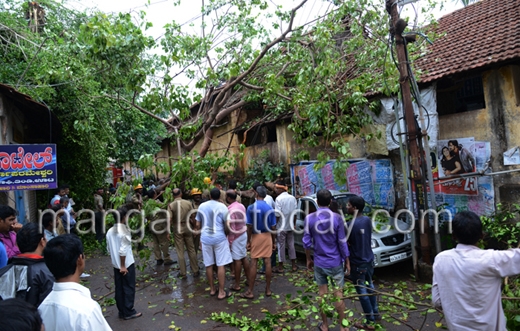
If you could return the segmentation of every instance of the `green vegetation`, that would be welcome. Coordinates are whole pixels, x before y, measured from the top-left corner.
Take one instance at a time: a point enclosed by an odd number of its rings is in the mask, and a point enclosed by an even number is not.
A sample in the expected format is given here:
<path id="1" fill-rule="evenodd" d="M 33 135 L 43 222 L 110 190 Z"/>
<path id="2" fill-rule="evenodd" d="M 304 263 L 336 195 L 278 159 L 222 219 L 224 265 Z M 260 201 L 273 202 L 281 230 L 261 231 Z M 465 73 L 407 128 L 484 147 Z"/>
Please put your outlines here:
<path id="1" fill-rule="evenodd" d="M 481 244 L 481 248 L 501 249 L 520 248 L 520 204 L 513 204 L 506 207 L 501 204 L 497 204 L 495 215 L 489 216 L 480 216 L 483 223 L 483 228 L 486 234 Z M 514 276 L 515 277 L 505 278 L 502 290 L 502 304 L 507 320 L 507 326 L 508 330 L 516 330 L 520 328 L 520 302 L 517 300 L 520 295 L 520 277 Z"/>

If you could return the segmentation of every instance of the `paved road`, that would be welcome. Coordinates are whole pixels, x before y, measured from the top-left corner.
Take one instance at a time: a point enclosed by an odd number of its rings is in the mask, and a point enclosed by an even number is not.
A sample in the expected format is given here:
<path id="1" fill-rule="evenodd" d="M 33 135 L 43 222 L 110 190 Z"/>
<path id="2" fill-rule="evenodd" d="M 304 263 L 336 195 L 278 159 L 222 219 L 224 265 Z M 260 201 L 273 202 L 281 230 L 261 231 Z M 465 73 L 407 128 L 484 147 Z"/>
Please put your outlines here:
<path id="1" fill-rule="evenodd" d="M 87 270 L 92 276 L 83 284 L 89 287 L 95 299 L 103 305 L 104 315 L 114 331 L 153 330 L 171 330 L 177 327 L 181 330 L 216 330 L 225 331 L 238 329 L 225 324 L 210 321 L 211 312 L 226 312 L 261 320 L 264 316 L 262 310 L 266 309 L 273 313 L 285 308 L 284 300 L 287 294 L 296 296 L 298 290 L 305 290 L 297 285 L 311 276 L 303 269 L 303 261 L 299 261 L 300 270 L 295 273 L 287 271 L 284 275 L 279 274 L 275 275 L 272 283 L 273 297 L 264 297 L 263 292 L 265 284 L 262 276 L 255 290 L 256 300 L 252 301 L 238 298 L 220 301 L 209 295 L 209 289 L 204 274 L 195 280 L 190 274 L 186 280 L 180 280 L 175 277 L 178 272 L 175 264 L 171 267 L 160 266 L 156 267 L 153 258 L 147 261 L 138 260 L 138 265 L 145 267 L 142 271 L 137 270 L 138 283 L 135 306 L 138 311 L 143 312 L 143 317 L 127 321 L 119 320 L 116 305 L 110 305 L 113 297 L 113 270 L 108 256 L 99 254 L 87 258 Z M 376 269 L 376 286 L 385 293 L 408 288 L 416 289 L 419 284 L 411 281 L 412 268 L 410 263 L 406 261 L 390 267 Z M 416 311 L 403 318 L 403 314 L 397 313 L 383 323 L 379 330 L 439 330 L 435 326 L 435 322 L 440 320 L 438 313 L 428 314 L 426 319 Z M 359 317 L 361 310 L 358 300 L 346 300 L 347 307 L 356 310 L 355 317 Z M 317 321 L 310 315 L 306 328 L 314 330 Z M 229 275 L 226 287 L 232 284 Z M 400 320 L 406 324 L 395 325 Z M 174 251 L 171 256 L 176 260 Z M 425 290 L 424 296 L 430 294 Z M 340 330 L 336 327 L 330 330 Z M 396 288 L 395 283 L 400 283 Z"/>

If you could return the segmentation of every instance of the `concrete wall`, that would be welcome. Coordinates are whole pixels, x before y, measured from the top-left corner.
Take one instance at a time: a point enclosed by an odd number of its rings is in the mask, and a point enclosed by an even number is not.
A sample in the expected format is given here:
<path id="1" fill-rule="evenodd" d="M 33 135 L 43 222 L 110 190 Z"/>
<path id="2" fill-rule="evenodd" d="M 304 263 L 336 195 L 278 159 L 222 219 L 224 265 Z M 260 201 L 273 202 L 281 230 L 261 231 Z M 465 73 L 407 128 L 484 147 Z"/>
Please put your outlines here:
<path id="1" fill-rule="evenodd" d="M 478 110 L 454 114 L 439 116 L 439 139 L 447 139 L 467 137 L 473 137 L 479 141 L 487 141 L 491 142 L 492 162 L 492 168 L 493 172 L 515 169 L 519 170 L 520 166 L 504 166 L 503 159 L 503 153 L 510 148 L 520 145 L 520 115 L 519 99 L 520 79 L 520 68 L 516 65 L 511 65 L 486 71 L 482 74 L 486 108 Z M 520 202 L 520 172 L 494 176 L 496 202 Z"/>

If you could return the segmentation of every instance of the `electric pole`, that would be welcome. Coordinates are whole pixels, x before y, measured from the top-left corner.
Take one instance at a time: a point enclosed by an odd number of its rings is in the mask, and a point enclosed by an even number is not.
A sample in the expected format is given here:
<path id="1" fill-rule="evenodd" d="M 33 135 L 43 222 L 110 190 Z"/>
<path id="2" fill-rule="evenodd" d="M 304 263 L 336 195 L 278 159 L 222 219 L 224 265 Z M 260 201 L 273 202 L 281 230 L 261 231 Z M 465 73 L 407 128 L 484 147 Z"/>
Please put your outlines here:
<path id="1" fill-rule="evenodd" d="M 413 205 L 414 211 L 422 222 L 421 212 L 427 210 L 427 205 L 425 179 L 422 169 L 424 162 L 422 161 L 423 153 L 419 140 L 422 139 L 422 134 L 416 121 L 412 101 L 410 83 L 409 64 L 406 47 L 406 41 L 402 34 L 407 25 L 406 21 L 399 17 L 397 0 L 386 0 L 386 9 L 390 16 L 390 33 L 395 38 L 396 50 L 398 62 L 398 68 L 400 75 L 399 80 L 401 91 L 404 117 L 404 121 L 406 125 L 406 138 L 409 154 L 410 170 L 409 179 L 415 192 L 415 199 L 410 203 Z M 429 230 L 429 225 L 427 219 L 425 224 L 419 224 L 421 229 L 426 229 L 425 233 L 420 235 L 421 251 L 421 255 L 423 262 L 431 264 L 431 258 L 429 240 L 428 236 Z M 417 266 L 413 265 L 417 275 Z"/>

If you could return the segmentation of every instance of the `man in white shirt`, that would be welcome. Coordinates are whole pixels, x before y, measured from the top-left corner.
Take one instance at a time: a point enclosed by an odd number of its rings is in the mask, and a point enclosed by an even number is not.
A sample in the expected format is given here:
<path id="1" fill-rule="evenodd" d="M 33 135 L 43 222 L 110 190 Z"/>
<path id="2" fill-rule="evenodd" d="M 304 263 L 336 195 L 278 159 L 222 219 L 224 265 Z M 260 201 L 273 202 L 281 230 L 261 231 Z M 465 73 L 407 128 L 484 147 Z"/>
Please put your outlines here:
<path id="1" fill-rule="evenodd" d="M 70 234 L 66 234 L 57 237 L 47 243 L 43 253 L 46 265 L 56 279 L 53 289 L 40 305 L 38 309 L 43 321 L 46 330 L 61 331 L 102 331 L 111 329 L 103 316 L 99 304 L 92 299 L 89 289 L 79 284 L 81 275 L 85 268 L 85 258 L 83 252 L 83 246 L 78 236 Z"/>
<path id="2" fill-rule="evenodd" d="M 107 249 L 111 257 L 112 264 L 114 268 L 115 298 L 117 307 L 119 312 L 119 318 L 126 320 L 141 317 L 143 313 L 137 312 L 134 308 L 136 275 L 134 262 L 135 262 L 132 250 L 131 234 L 127 224 L 127 211 L 126 207 L 118 208 L 119 220 L 108 231 L 106 235 Z"/>
<path id="3" fill-rule="evenodd" d="M 286 259 L 285 254 L 285 250 L 287 247 L 290 260 L 292 261 L 292 272 L 297 271 L 298 268 L 296 262 L 296 253 L 294 243 L 294 233 L 293 233 L 295 218 L 295 211 L 297 208 L 297 203 L 296 198 L 287 192 L 287 187 L 283 181 L 278 181 L 275 185 L 275 191 L 278 195 L 275 201 L 275 209 L 277 212 L 277 231 L 278 253 L 278 268 L 274 270 L 274 272 L 283 273 L 284 269 L 283 265 Z"/>
<path id="4" fill-rule="evenodd" d="M 442 252 L 436 256 L 433 269 L 432 301 L 436 307 L 442 307 L 445 316 L 448 329 L 454 331 L 506 331 L 506 321 L 501 302 L 501 285 L 503 277 L 516 275 L 520 273 L 520 249 L 512 249 L 504 251 L 488 250 L 483 250 L 475 246 L 482 237 L 482 224 L 480 219 L 474 212 L 464 211 L 455 215 L 452 224 L 454 237 L 458 242 L 456 248 Z"/>
<path id="5" fill-rule="evenodd" d="M 226 235 L 227 227 L 226 222 L 228 211 L 227 207 L 223 203 L 219 202 L 220 196 L 220 190 L 214 187 L 210 192 L 211 200 L 203 203 L 198 207 L 196 219 L 197 223 L 197 228 L 201 229 L 201 239 L 203 259 L 206 270 L 206 274 L 210 287 L 210 296 L 216 295 L 220 301 L 232 295 L 224 289 L 225 283 L 225 265 L 229 264 L 233 261 L 230 250 L 230 246 Z M 213 266 L 217 265 L 218 287 L 218 292 L 215 287 L 213 273 Z"/>

